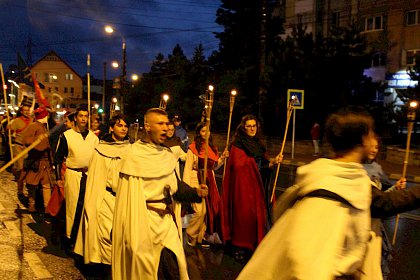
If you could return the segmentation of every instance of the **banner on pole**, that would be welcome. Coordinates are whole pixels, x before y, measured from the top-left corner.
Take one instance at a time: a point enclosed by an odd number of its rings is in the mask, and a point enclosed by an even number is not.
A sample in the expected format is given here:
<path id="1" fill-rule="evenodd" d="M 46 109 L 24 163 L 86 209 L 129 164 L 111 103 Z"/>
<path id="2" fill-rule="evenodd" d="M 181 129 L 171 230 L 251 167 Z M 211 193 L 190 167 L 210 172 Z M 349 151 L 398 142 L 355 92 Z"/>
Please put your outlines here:
<path id="1" fill-rule="evenodd" d="M 296 89 L 288 89 L 287 94 L 287 99 L 288 101 L 292 99 L 293 95 L 295 97 L 295 101 L 293 105 L 294 109 L 304 109 L 304 90 Z"/>

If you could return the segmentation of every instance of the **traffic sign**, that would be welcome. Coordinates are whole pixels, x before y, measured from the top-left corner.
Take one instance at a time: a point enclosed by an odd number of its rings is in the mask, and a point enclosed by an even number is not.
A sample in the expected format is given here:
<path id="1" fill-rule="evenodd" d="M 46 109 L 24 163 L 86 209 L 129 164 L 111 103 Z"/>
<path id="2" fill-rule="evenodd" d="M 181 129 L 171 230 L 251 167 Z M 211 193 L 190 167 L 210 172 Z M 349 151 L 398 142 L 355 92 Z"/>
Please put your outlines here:
<path id="1" fill-rule="evenodd" d="M 304 90 L 296 89 L 288 89 L 287 94 L 287 99 L 288 101 L 292 99 L 293 96 L 295 99 L 295 100 L 293 104 L 294 109 L 304 109 Z"/>

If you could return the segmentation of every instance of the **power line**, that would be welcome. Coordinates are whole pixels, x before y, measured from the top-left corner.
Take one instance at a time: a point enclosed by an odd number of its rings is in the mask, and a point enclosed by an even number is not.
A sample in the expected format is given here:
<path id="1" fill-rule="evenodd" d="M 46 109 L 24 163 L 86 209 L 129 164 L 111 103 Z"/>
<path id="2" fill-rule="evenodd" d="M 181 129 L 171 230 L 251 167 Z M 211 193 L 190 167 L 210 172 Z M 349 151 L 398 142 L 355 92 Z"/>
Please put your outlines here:
<path id="1" fill-rule="evenodd" d="M 39 12 L 51 14 L 78 19 L 104 23 L 111 24 L 126 26 L 131 27 L 137 27 L 153 29 L 166 30 L 186 31 L 205 32 L 214 32 L 212 31 L 208 31 L 202 30 L 202 31 L 191 29 L 182 29 L 170 27 L 161 27 L 144 25 L 132 24 L 120 22 L 103 20 L 90 18 L 79 16 L 70 15 L 62 14 L 50 11 L 37 8 L 30 7 L 14 4 L 12 5 L 21 8 L 33 10 Z M 206 28 L 215 28 L 218 26 L 212 26 L 208 27 L 203 27 L 203 29 Z"/>
<path id="2" fill-rule="evenodd" d="M 207 21 L 190 19 L 185 17 L 179 18 L 164 16 L 160 16 L 148 14 L 131 12 L 118 11 L 114 9 L 109 9 L 111 10 L 104 10 L 104 12 L 109 13 L 124 15 L 129 15 L 146 17 L 151 18 L 158 18 L 170 20 L 181 21 L 189 22 L 208 23 L 214 23 Z M 50 4 L 49 3 L 49 8 L 52 5 L 60 7 L 65 7 L 68 12 L 68 9 L 76 9 L 80 10 L 80 6 L 61 4 L 55 2 Z M 115 6 L 107 6 L 107 8 L 116 7 L 114 8 L 124 9 L 128 9 L 130 8 Z M 97 5 L 89 3 L 84 4 L 86 5 L 93 6 L 103 6 L 101 5 Z M 196 14 L 197 10 L 193 12 Z M 216 13 L 209 13 L 213 15 Z M 169 13 L 173 14 L 173 11 Z M 187 12 L 190 13 L 192 12 Z"/>

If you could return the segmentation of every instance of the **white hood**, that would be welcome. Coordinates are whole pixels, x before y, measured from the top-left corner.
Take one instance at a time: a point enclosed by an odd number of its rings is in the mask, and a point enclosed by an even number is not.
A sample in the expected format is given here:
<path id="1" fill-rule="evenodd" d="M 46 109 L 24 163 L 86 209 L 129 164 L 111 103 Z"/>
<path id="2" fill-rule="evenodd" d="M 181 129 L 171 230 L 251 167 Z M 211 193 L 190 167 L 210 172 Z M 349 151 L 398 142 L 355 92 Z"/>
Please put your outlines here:
<path id="1" fill-rule="evenodd" d="M 371 199 L 371 183 L 366 171 L 361 164 L 355 163 L 342 162 L 329 159 L 321 158 L 297 169 L 297 176 L 295 184 L 299 187 L 298 194 L 299 196 L 303 196 L 315 190 L 324 189 L 333 192 L 347 200 L 350 203 L 356 208 L 364 211 L 370 207 Z"/>

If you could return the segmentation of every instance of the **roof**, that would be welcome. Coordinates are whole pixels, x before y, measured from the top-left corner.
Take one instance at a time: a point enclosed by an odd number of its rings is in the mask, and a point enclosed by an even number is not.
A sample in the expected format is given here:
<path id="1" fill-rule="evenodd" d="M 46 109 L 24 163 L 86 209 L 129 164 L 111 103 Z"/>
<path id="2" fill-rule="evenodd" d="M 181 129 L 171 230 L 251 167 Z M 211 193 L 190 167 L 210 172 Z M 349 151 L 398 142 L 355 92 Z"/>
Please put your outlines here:
<path id="1" fill-rule="evenodd" d="M 68 63 L 64 60 L 54 51 L 50 51 L 40 59 L 30 67 L 31 69 L 33 68 L 39 63 L 44 60 L 48 56 L 53 56 L 51 55 L 58 57 L 61 62 L 63 63 L 72 71 L 81 79 L 83 79 Z"/>

